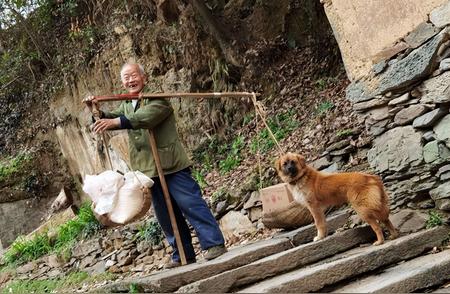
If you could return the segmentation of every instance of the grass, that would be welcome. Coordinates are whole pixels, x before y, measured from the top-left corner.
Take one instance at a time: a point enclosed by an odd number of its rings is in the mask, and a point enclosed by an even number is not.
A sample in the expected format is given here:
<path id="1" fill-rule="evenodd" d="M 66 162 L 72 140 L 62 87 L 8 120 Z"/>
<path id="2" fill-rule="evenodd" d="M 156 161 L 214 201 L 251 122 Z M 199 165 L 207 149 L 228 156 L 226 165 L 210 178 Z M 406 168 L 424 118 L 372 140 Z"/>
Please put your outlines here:
<path id="1" fill-rule="evenodd" d="M 51 239 L 46 232 L 34 235 L 30 240 L 22 236 L 18 237 L 11 245 L 9 249 L 4 253 L 3 260 L 8 265 L 15 265 L 34 260 L 49 253 L 54 253 L 61 254 L 70 255 L 70 250 L 78 239 L 82 238 L 86 238 L 92 235 L 100 229 L 100 225 L 90 208 L 90 205 L 86 203 L 80 209 L 79 213 L 75 219 L 71 220 L 57 228 L 57 232 L 56 237 Z"/>
<path id="2" fill-rule="evenodd" d="M 343 129 L 345 130 L 341 130 L 336 133 L 336 137 L 340 138 L 345 137 L 352 135 L 353 135 L 353 130 L 351 129 Z"/>
<path id="3" fill-rule="evenodd" d="M 429 214 L 429 216 L 426 222 L 426 228 L 429 229 L 434 227 L 439 226 L 443 224 L 443 220 L 441 215 L 438 212 L 434 211 L 430 211 Z"/>
<path id="4" fill-rule="evenodd" d="M 27 163 L 32 159 L 32 156 L 28 153 L 24 152 L 26 153 L 19 153 L 17 156 L 9 158 L 0 163 L 0 182 L 3 181 L 8 178 L 20 171 L 25 165 Z"/>
<path id="5" fill-rule="evenodd" d="M 299 127 L 299 123 L 294 117 L 294 111 L 292 110 L 278 115 L 277 115 L 272 119 L 268 119 L 267 123 L 277 141 L 284 139 L 288 134 L 294 130 Z M 250 149 L 252 153 L 256 153 L 259 149 L 260 152 L 267 152 L 275 146 L 275 143 L 269 134 L 268 128 L 265 128 L 257 134 L 251 141 L 250 145 Z"/>
<path id="6" fill-rule="evenodd" d="M 225 188 L 221 187 L 211 195 L 211 206 L 213 207 L 218 203 L 222 201 L 227 200 L 228 194 Z"/>
<path id="7" fill-rule="evenodd" d="M 193 169 L 192 172 L 192 176 L 199 185 L 202 190 L 208 185 L 205 179 L 204 172 L 204 170 Z"/>
<path id="8" fill-rule="evenodd" d="M 51 293 L 56 290 L 60 290 L 66 293 L 68 288 L 77 287 L 82 283 L 91 283 L 114 279 L 115 275 L 107 272 L 102 274 L 91 276 L 87 273 L 82 271 L 81 272 L 73 272 L 64 277 L 56 279 L 34 280 L 29 280 L 13 281 L 9 283 L 3 288 L 1 293 L 47 293 Z"/>
<path id="9" fill-rule="evenodd" d="M 228 153 L 227 157 L 223 160 L 219 161 L 219 171 L 223 174 L 224 174 L 230 171 L 239 165 L 241 161 L 240 153 L 245 145 L 243 136 L 239 136 L 235 138 L 230 147 L 225 149 L 225 152 Z"/>
<path id="10" fill-rule="evenodd" d="M 154 219 L 150 219 L 150 220 L 146 222 L 146 224 L 140 227 L 139 227 L 138 231 L 136 235 L 136 239 L 139 241 L 145 241 L 149 242 L 152 246 L 155 246 L 160 245 L 164 237 L 162 230 L 158 222 Z"/>
<path id="11" fill-rule="evenodd" d="M 335 107 L 335 106 L 332 102 L 328 101 L 327 101 L 320 103 L 316 108 L 316 114 L 320 116 L 325 114 L 327 112 Z"/>

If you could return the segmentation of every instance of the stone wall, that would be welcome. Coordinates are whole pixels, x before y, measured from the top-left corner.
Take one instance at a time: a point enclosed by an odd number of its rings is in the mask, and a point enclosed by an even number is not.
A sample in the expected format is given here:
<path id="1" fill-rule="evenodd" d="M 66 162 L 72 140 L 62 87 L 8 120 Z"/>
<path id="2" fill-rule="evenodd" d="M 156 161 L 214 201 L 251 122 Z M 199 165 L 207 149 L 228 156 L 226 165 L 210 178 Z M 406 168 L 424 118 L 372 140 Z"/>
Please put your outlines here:
<path id="1" fill-rule="evenodd" d="M 361 144 L 357 150 L 352 153 L 367 154 L 367 160 L 372 170 L 382 176 L 391 196 L 391 208 L 407 206 L 414 208 L 435 208 L 445 211 L 450 211 L 450 136 L 450 1 L 446 3 L 430 12 L 430 20 L 421 23 L 403 39 L 414 46 L 407 46 L 401 50 L 387 49 L 397 53 L 379 60 L 366 75 L 352 82 L 347 89 L 347 98 L 352 101 L 354 110 L 359 114 L 369 139 L 367 145 Z M 330 151 L 325 153 L 321 161 L 333 162 L 333 153 Z M 349 146 L 349 142 L 338 147 L 343 150 Z"/>
<path id="2" fill-rule="evenodd" d="M 428 20 L 428 16 L 433 9 L 449 1 L 447 0 L 382 0 L 360 1 L 336 0 L 322 0 L 328 18 L 331 24 L 340 48 L 348 76 L 352 80 L 358 79 L 369 72 L 372 65 L 391 54 L 391 56 L 408 47 L 414 48 L 419 45 L 409 38 L 400 39 Z M 427 32 L 434 29 L 425 24 L 420 33 Z"/>

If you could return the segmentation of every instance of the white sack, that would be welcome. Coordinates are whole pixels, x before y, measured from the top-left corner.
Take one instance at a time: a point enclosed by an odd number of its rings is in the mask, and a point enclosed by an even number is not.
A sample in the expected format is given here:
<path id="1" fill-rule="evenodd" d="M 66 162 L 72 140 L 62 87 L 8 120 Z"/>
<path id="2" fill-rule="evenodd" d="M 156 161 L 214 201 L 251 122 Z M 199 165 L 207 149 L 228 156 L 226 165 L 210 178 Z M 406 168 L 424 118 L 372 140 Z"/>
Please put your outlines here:
<path id="1" fill-rule="evenodd" d="M 84 182 L 83 188 L 82 188 L 85 193 L 87 193 L 95 204 L 94 210 L 97 214 L 102 215 L 111 212 L 114 208 L 118 193 L 120 188 L 125 184 L 125 180 L 124 176 L 114 171 L 109 170 L 96 175 L 86 175 Z"/>
<path id="2" fill-rule="evenodd" d="M 139 171 L 129 172 L 124 175 L 125 180 L 125 184 L 120 188 L 116 202 L 112 211 L 108 215 L 110 220 L 116 223 L 122 224 L 126 223 L 142 211 L 144 202 L 144 197 L 148 197 L 148 195 L 144 195 L 142 191 L 143 186 L 150 188 L 154 183 L 151 179 Z"/>

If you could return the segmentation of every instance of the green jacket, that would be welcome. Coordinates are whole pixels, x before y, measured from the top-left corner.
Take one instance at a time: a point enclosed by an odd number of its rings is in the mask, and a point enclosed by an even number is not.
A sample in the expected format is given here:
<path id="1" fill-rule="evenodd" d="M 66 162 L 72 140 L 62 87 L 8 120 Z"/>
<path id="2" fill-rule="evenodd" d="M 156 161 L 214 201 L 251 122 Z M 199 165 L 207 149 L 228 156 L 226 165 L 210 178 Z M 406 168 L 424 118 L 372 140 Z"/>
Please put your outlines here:
<path id="1" fill-rule="evenodd" d="M 132 169 L 141 171 L 150 177 L 157 177 L 158 173 L 156 167 L 150 147 L 149 134 L 148 129 L 152 129 L 154 132 L 161 163 L 164 174 L 170 174 L 181 170 L 191 165 L 190 161 L 178 136 L 173 109 L 169 101 L 162 99 L 142 99 L 142 106 L 138 105 L 135 112 L 131 101 L 125 101 L 115 110 L 111 112 L 105 112 L 103 117 L 110 118 L 115 118 L 124 115 L 131 123 L 132 129 L 128 129 L 130 161 Z"/>

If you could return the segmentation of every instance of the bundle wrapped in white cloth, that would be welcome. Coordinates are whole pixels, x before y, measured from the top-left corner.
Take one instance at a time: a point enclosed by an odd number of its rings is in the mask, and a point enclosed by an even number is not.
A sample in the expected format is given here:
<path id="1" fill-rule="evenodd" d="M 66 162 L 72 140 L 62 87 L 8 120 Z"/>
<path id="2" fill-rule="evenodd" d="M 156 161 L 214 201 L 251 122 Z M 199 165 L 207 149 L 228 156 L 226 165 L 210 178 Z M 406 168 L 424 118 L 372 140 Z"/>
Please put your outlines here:
<path id="1" fill-rule="evenodd" d="M 125 175 L 109 170 L 96 175 L 86 175 L 82 190 L 89 195 L 93 202 L 93 208 L 94 212 L 98 217 L 101 222 L 107 225 L 114 225 L 125 224 L 134 220 L 138 217 L 143 215 L 149 210 L 151 203 L 150 187 L 155 183 L 148 177 L 139 171 L 127 172 Z"/>

